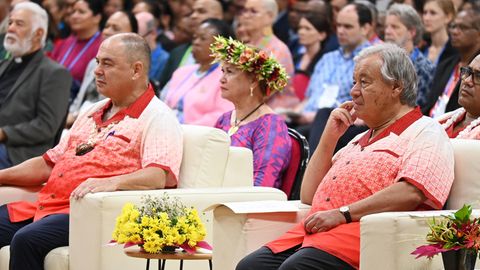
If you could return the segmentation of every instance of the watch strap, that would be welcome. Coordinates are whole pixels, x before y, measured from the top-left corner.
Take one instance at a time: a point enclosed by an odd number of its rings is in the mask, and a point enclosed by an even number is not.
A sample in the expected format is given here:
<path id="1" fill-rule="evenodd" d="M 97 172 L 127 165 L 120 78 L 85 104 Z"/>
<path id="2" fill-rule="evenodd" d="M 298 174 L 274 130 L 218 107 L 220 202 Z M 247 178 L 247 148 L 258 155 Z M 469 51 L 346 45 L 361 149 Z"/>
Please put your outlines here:
<path id="1" fill-rule="evenodd" d="M 352 221 L 351 215 L 348 208 L 346 209 L 341 209 L 340 211 L 343 215 L 345 217 L 346 223 L 351 223 Z"/>

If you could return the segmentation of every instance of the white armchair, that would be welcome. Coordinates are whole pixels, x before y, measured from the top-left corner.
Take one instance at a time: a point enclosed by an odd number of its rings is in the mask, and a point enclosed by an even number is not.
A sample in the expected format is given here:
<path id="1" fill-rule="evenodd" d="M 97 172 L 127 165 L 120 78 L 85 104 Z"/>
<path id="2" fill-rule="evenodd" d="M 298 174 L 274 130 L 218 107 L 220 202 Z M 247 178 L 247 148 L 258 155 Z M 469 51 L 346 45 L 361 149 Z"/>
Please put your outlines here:
<path id="1" fill-rule="evenodd" d="M 253 187 L 253 164 L 251 151 L 245 148 L 231 147 L 228 135 L 221 130 L 205 127 L 184 125 L 184 153 L 180 172 L 178 189 L 139 191 L 124 191 L 89 194 L 84 199 L 71 201 L 70 227 L 70 246 L 58 248 L 50 252 L 45 259 L 45 270 L 76 270 L 143 269 L 146 261 L 128 257 L 124 254 L 121 246 L 107 248 L 106 244 L 110 241 L 116 218 L 126 202 L 139 203 L 142 196 L 146 194 L 157 195 L 166 192 L 171 196 L 177 196 L 187 205 L 194 206 L 200 211 L 213 204 L 234 201 L 259 200 L 286 200 L 286 195 L 279 190 L 267 188 L 259 188 Z M 0 189 L 0 203 L 11 201 L 15 198 L 22 199 L 27 198 L 34 200 L 35 191 L 3 186 Z M 207 228 L 207 241 L 212 244 L 212 213 L 207 213 L 201 217 Z M 8 246 L 0 249 L 0 270 L 8 270 L 9 251 Z M 201 269 L 203 263 L 208 267 L 206 262 L 185 262 L 184 269 Z M 167 269 L 178 268 L 178 264 L 171 262 L 167 262 Z M 5 201 L 3 196 L 5 192 L 13 195 Z"/>
<path id="2" fill-rule="evenodd" d="M 392 270 L 425 269 L 438 270 L 443 269 L 441 257 L 437 256 L 433 260 L 417 259 L 410 253 L 417 247 L 425 243 L 425 237 L 428 230 L 427 220 L 434 216 L 438 217 L 453 212 L 451 211 L 426 211 L 422 212 L 392 212 L 375 214 L 366 216 L 361 219 L 361 245 L 360 270 Z M 234 269 L 238 261 L 246 255 L 279 236 L 305 217 L 310 207 L 297 202 L 287 202 L 299 204 L 300 211 L 296 212 L 243 213 L 237 214 L 228 207 L 224 206 L 217 207 L 214 211 L 214 233 L 213 245 L 221 252 L 221 256 L 213 256 L 214 265 L 219 269 L 226 270 Z M 480 208 L 480 141 L 468 140 L 452 140 L 455 154 L 455 180 L 447 204 L 447 209 L 458 209 L 465 203 L 470 203 L 476 208 Z M 475 210 L 473 216 L 480 216 L 480 210 Z"/>

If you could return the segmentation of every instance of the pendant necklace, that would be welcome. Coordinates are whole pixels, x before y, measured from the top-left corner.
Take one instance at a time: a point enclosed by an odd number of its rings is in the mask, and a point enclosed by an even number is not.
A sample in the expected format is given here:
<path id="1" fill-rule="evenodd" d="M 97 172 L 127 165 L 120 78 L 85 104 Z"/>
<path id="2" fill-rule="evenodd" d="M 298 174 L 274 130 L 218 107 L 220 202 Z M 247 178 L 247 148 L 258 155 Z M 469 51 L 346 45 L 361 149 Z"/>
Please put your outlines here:
<path id="1" fill-rule="evenodd" d="M 75 150 L 76 156 L 82 156 L 93 150 L 98 140 L 98 138 L 102 138 L 114 125 L 118 123 L 119 122 L 112 122 L 106 127 L 102 130 L 100 131 L 96 124 L 94 123 L 92 130 L 86 142 L 84 142 L 78 145 L 77 146 Z"/>
<path id="2" fill-rule="evenodd" d="M 227 132 L 229 136 L 231 136 L 237 132 L 239 128 L 239 125 L 246 119 L 259 109 L 264 103 L 262 102 L 254 109 L 244 117 L 239 120 L 235 117 L 235 120 L 234 125 L 229 128 L 228 132 Z"/>

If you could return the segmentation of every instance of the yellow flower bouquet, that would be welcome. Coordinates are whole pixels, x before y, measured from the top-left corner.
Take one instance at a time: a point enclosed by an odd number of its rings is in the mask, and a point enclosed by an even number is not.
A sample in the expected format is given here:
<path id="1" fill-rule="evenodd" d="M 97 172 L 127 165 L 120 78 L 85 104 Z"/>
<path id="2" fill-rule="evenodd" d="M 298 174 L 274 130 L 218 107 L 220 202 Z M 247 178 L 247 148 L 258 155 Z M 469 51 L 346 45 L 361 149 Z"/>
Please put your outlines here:
<path id="1" fill-rule="evenodd" d="M 145 251 L 149 253 L 158 253 L 173 247 L 179 247 L 190 253 L 194 253 L 197 247 L 208 249 L 212 249 L 204 240 L 206 233 L 204 225 L 199 217 L 197 210 L 192 207 L 186 207 L 176 198 L 171 199 L 166 193 L 160 198 L 149 196 L 142 197 L 142 206 L 138 207 L 131 203 L 126 203 L 123 208 L 121 214 L 117 217 L 115 228 L 112 234 L 113 239 L 112 243 L 125 244 L 124 247 L 128 247 L 134 245 L 138 245 Z"/>

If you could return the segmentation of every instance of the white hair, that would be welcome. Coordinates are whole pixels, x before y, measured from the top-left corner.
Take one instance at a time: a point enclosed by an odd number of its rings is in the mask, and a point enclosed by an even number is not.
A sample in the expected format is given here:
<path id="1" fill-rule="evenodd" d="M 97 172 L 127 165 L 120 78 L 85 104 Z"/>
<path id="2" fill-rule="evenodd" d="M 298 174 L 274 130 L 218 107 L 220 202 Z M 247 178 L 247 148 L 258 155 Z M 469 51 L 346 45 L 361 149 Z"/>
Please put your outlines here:
<path id="1" fill-rule="evenodd" d="M 22 2 L 17 4 L 13 7 L 13 8 L 12 12 L 20 10 L 28 10 L 32 13 L 32 17 L 30 19 L 32 24 L 32 28 L 31 33 L 32 33 L 38 29 L 43 29 L 44 31 L 41 40 L 41 46 L 43 47 L 45 46 L 46 38 L 48 30 L 48 17 L 47 13 L 42 7 L 37 4 L 33 2 Z"/>
<path id="2" fill-rule="evenodd" d="M 261 0 L 262 4 L 266 11 L 270 12 L 273 14 L 273 18 L 274 22 L 278 14 L 278 5 L 276 1 L 277 0 Z"/>
<path id="3" fill-rule="evenodd" d="M 399 47 L 398 45 L 390 43 L 382 43 L 384 44 L 379 44 L 363 49 L 354 59 L 355 63 L 356 63 L 372 55 L 379 55 L 383 62 L 381 68 L 381 73 L 384 80 L 392 83 L 395 82 L 399 82 L 403 86 L 403 90 L 400 96 L 400 101 L 402 104 L 406 104 L 413 107 L 416 103 L 417 91 L 417 75 L 415 69 L 411 60 L 405 49 Z"/>

